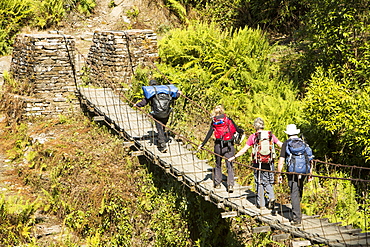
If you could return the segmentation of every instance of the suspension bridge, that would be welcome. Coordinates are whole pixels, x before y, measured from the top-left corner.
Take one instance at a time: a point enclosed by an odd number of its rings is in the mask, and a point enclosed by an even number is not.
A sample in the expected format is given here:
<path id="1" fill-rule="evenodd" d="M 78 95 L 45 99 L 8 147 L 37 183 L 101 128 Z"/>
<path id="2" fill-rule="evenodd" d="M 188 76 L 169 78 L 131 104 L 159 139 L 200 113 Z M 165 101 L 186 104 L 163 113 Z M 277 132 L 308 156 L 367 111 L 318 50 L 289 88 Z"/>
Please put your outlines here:
<path id="1" fill-rule="evenodd" d="M 133 155 L 144 155 L 171 175 L 207 200 L 213 203 L 225 211 L 221 217 L 231 217 L 244 214 L 255 218 L 262 222 L 267 223 L 270 227 L 261 227 L 255 231 L 264 231 L 272 229 L 278 229 L 297 237 L 302 237 L 314 243 L 326 244 L 330 246 L 370 246 L 370 232 L 362 233 L 362 229 L 354 229 L 350 226 L 341 226 L 340 222 L 331 223 L 326 219 L 322 219 L 317 216 L 303 215 L 302 225 L 297 227 L 290 224 L 291 212 L 290 205 L 284 205 L 277 203 L 274 209 L 259 209 L 256 205 L 256 195 L 250 187 L 235 184 L 233 193 L 228 193 L 225 182 L 220 189 L 213 188 L 212 175 L 212 167 L 207 160 L 198 159 L 192 148 L 185 144 L 190 142 L 185 136 L 177 135 L 168 137 L 168 153 L 161 153 L 156 146 L 156 130 L 153 118 L 144 112 L 131 107 L 129 102 L 121 92 L 116 92 L 111 88 L 98 88 L 80 87 L 79 91 L 82 102 L 89 110 L 95 114 L 94 120 L 103 121 L 123 137 L 125 141 L 123 145 L 135 146 L 137 151 Z"/>
<path id="2" fill-rule="evenodd" d="M 212 178 L 213 165 L 209 160 L 201 159 L 195 150 L 199 143 L 193 143 L 184 131 L 179 131 L 166 125 L 167 133 L 168 152 L 164 153 L 160 152 L 157 147 L 157 136 L 155 124 L 155 119 L 142 108 L 132 107 L 137 102 L 132 102 L 129 95 L 131 79 L 128 75 L 133 73 L 137 65 L 133 64 L 134 58 L 133 49 L 127 44 L 131 41 L 129 33 L 124 32 L 120 40 L 127 49 L 127 55 L 122 58 L 126 61 L 122 78 L 126 87 L 107 77 L 105 72 L 100 72 L 99 63 L 84 60 L 84 66 L 95 72 L 95 77 L 99 79 L 88 83 L 82 83 L 78 77 L 79 73 L 76 69 L 73 59 L 70 59 L 75 79 L 76 92 L 82 106 L 93 114 L 94 121 L 102 121 L 122 137 L 124 146 L 128 146 L 135 150 L 131 153 L 136 156 L 145 155 L 154 164 L 162 168 L 167 173 L 171 174 L 175 179 L 219 208 L 223 210 L 221 217 L 226 218 L 241 215 L 248 215 L 265 224 L 252 230 L 256 232 L 263 232 L 275 230 L 280 230 L 286 234 L 273 235 L 274 240 L 287 239 L 293 237 L 303 238 L 307 241 L 295 246 L 305 246 L 315 244 L 323 244 L 336 247 L 355 246 L 370 246 L 370 233 L 341 222 L 331 222 L 327 219 L 321 218 L 317 215 L 303 215 L 301 226 L 295 226 L 290 223 L 291 215 L 291 204 L 276 203 L 274 209 L 263 209 L 257 208 L 256 195 L 251 187 L 235 183 L 233 193 L 228 192 L 225 181 L 219 189 L 214 189 Z M 367 199 L 370 180 L 361 179 L 361 173 L 370 171 L 370 168 L 333 164 L 315 160 L 313 169 L 318 171 L 333 170 L 349 170 L 350 178 L 331 177 L 322 172 L 314 176 L 317 179 L 337 181 L 347 180 L 361 187 Z M 367 221 L 369 208 L 361 208 L 358 213 Z M 204 110 L 198 103 L 186 99 L 194 104 L 192 107 Z M 236 163 L 241 166 L 245 166 L 250 169 L 256 169 L 247 164 Z M 217 155 L 209 150 L 203 149 L 213 155 Z M 141 45 L 135 44 L 136 50 Z M 181 96 L 186 98 L 186 92 Z M 326 193 L 335 193 L 328 190 Z"/>

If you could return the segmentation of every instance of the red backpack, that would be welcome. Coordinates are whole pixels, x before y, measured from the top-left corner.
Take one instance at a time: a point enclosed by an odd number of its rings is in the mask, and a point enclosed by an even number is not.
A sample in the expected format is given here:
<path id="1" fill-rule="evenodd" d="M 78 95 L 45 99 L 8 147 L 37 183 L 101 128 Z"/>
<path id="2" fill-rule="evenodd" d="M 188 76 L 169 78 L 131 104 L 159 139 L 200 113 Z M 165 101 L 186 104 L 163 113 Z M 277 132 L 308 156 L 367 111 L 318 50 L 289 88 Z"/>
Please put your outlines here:
<path id="1" fill-rule="evenodd" d="M 231 141 L 236 131 L 236 129 L 234 125 L 230 119 L 224 113 L 224 117 L 223 118 L 219 118 L 213 117 L 213 126 L 215 138 L 218 140 L 227 141 Z"/>

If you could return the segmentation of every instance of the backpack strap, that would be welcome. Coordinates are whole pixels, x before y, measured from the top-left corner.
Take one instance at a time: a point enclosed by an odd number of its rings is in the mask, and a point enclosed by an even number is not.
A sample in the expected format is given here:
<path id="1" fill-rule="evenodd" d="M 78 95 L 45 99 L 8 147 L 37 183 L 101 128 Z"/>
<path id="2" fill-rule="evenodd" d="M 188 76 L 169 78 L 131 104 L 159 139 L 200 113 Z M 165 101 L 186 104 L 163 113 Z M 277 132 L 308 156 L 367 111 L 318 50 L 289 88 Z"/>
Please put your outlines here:
<path id="1" fill-rule="evenodd" d="M 168 86 L 170 85 L 164 85 L 168 88 L 169 92 L 168 95 L 171 101 L 170 105 L 171 103 L 171 105 L 175 103 L 174 102 L 172 99 L 171 92 L 172 92 L 170 87 Z"/>
<path id="2" fill-rule="evenodd" d="M 162 109 L 164 108 L 161 103 L 159 98 L 157 90 L 155 86 L 153 86 L 155 92 L 155 96 L 158 102 L 158 103 Z M 173 99 L 172 98 L 171 96 L 170 93 L 171 95 L 171 90 L 169 86 L 167 85 L 166 85 L 169 90 L 169 94 L 167 94 L 169 98 Z"/>
<path id="3" fill-rule="evenodd" d="M 157 100 L 159 105 L 160 105 L 161 109 L 162 108 L 164 107 L 162 106 L 158 97 L 158 95 L 157 90 L 155 86 L 153 86 L 155 92 L 155 96 Z"/>

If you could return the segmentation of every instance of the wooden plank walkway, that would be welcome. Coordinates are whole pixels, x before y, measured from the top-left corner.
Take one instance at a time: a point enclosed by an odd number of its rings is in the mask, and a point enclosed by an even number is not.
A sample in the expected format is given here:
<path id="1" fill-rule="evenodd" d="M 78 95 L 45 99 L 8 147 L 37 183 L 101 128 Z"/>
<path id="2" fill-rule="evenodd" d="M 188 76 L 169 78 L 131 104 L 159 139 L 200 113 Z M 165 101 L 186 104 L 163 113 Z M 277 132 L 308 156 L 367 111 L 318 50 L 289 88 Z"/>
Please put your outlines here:
<path id="1" fill-rule="evenodd" d="M 274 210 L 260 209 L 256 208 L 256 194 L 248 187 L 235 183 L 234 192 L 229 194 L 226 188 L 226 181 L 220 189 L 213 189 L 212 172 L 213 168 L 208 164 L 207 160 L 200 160 L 191 149 L 189 151 L 183 143 L 175 138 L 169 137 L 168 144 L 169 149 L 167 153 L 162 153 L 158 151 L 156 144 L 156 129 L 152 119 L 136 109 L 134 109 L 124 102 L 109 88 L 88 88 L 86 87 L 79 90 L 82 101 L 88 108 L 103 119 L 114 128 L 120 132 L 124 132 L 124 136 L 130 140 L 152 160 L 156 164 L 162 167 L 166 172 L 170 173 L 180 181 L 188 186 L 193 191 L 198 193 L 203 196 L 205 200 L 212 202 L 220 208 L 224 209 L 225 213 L 223 217 L 245 214 L 256 218 L 262 222 L 269 224 L 271 228 L 281 230 L 289 234 L 294 237 L 301 237 L 311 241 L 313 243 L 325 244 L 329 246 L 341 247 L 350 246 L 370 246 L 370 233 L 361 233 L 361 229 L 352 229 L 350 226 L 344 227 L 337 223 L 330 223 L 325 219 L 321 219 L 315 216 L 311 216 L 303 215 L 302 225 L 298 227 L 290 225 L 291 205 L 282 205 L 277 203 Z"/>

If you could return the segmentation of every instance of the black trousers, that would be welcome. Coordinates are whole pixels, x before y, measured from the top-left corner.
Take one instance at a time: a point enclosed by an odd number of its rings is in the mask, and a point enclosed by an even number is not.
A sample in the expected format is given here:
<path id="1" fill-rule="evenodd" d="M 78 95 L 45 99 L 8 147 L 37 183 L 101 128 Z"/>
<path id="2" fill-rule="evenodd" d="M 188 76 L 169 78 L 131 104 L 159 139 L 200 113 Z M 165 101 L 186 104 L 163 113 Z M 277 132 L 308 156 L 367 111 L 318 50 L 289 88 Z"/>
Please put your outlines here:
<path id="1" fill-rule="evenodd" d="M 165 127 L 161 124 L 166 125 L 169 119 L 169 117 L 163 118 L 161 118 L 153 117 L 160 122 L 159 124 L 156 120 L 155 123 L 158 134 L 158 147 L 162 147 L 166 144 Z"/>
<path id="2" fill-rule="evenodd" d="M 302 216 L 301 211 L 301 207 L 300 203 L 302 198 L 303 192 L 304 184 L 306 177 L 307 176 L 293 175 L 288 175 L 288 184 L 290 188 L 291 195 L 292 213 L 292 220 L 295 221 L 301 222 Z"/>

